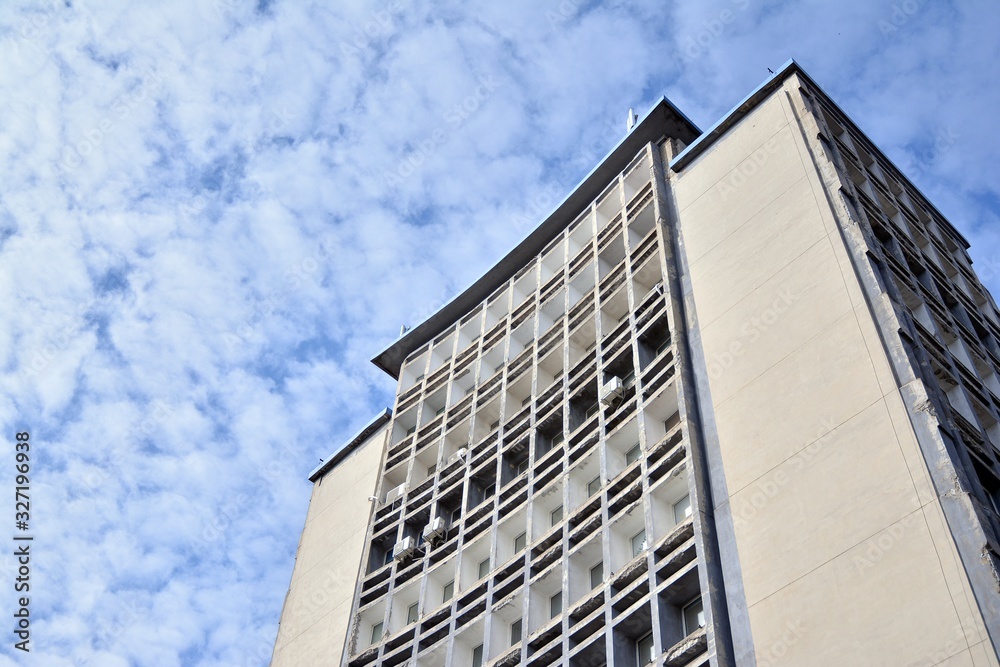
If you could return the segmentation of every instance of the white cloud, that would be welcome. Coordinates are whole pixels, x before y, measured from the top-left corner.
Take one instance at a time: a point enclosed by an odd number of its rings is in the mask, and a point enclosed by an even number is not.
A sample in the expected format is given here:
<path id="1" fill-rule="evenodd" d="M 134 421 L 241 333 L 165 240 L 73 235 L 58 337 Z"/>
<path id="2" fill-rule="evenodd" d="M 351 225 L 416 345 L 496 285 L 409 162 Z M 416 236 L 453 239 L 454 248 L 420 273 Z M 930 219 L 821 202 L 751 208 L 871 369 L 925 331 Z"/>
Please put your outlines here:
<path id="1" fill-rule="evenodd" d="M 218 0 L 157 5 L 53 2 L 11 5 L 0 19 L 0 183 L 0 351 L 2 434 L 29 427 L 37 444 L 34 527 L 39 540 L 34 601 L 37 658 L 50 665 L 266 665 L 309 493 L 304 474 L 392 399 L 393 383 L 367 361 L 396 335 L 401 324 L 415 325 L 479 276 L 530 230 L 516 220 L 545 215 L 623 134 L 626 110 L 643 110 L 663 93 L 705 128 L 793 55 L 899 163 L 974 243 L 973 252 L 991 286 L 1000 285 L 995 115 L 999 95 L 996 3 L 920 3 L 919 10 L 894 17 L 896 2 L 792 3 L 721 0 L 663 9 L 662 3 L 517 2 L 475 7 L 457 3 L 418 9 L 401 2 L 297 3 Z M 0 667 L 19 659 L 7 642 L 0 646 Z"/>

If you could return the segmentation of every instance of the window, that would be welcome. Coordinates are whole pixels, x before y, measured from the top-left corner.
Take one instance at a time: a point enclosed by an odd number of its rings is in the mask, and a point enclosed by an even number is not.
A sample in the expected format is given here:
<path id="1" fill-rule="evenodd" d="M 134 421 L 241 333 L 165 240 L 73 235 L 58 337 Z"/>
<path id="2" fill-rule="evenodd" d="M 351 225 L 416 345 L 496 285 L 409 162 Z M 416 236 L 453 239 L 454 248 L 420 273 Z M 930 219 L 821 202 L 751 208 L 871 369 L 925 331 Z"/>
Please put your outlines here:
<path id="1" fill-rule="evenodd" d="M 550 513 L 550 527 L 554 527 L 562 520 L 563 516 L 563 506 L 561 505 L 556 508 Z"/>
<path id="2" fill-rule="evenodd" d="M 634 558 L 647 548 L 646 537 L 646 533 L 644 529 L 635 534 L 631 539 L 632 553 Z"/>
<path id="3" fill-rule="evenodd" d="M 685 606 L 683 610 L 683 627 L 685 636 L 705 626 L 705 621 L 702 600 L 700 596 Z"/>
<path id="4" fill-rule="evenodd" d="M 374 644 L 380 641 L 382 637 L 383 631 L 383 622 L 378 622 L 372 626 L 370 638 L 370 644 Z"/>
<path id="5" fill-rule="evenodd" d="M 442 603 L 447 602 L 453 597 L 454 591 L 455 581 L 451 580 L 444 585 L 443 590 L 442 599 Z"/>
<path id="6" fill-rule="evenodd" d="M 641 455 L 641 448 L 639 443 L 637 443 L 625 454 L 626 465 L 630 465 L 639 459 Z"/>
<path id="7" fill-rule="evenodd" d="M 436 410 L 435 412 L 435 416 L 437 416 L 442 414 L 445 412 L 445 408 L 443 405 L 441 408 Z"/>
<path id="8" fill-rule="evenodd" d="M 406 436 L 412 435 L 416 430 L 416 426 L 415 426 L 408 428 L 406 431 Z"/>
<path id="9" fill-rule="evenodd" d="M 522 635 L 522 619 L 518 619 L 512 623 L 510 627 L 510 643 L 512 646 L 521 641 Z"/>
<path id="10" fill-rule="evenodd" d="M 424 374 L 418 374 L 414 380 L 414 384 L 416 385 L 421 383 L 424 378 Z"/>
<path id="11" fill-rule="evenodd" d="M 527 457 L 515 464 L 514 468 L 514 472 L 515 476 L 519 476 L 528 470 L 528 462 Z"/>
<path id="12" fill-rule="evenodd" d="M 590 569 L 590 583 L 592 589 L 599 587 L 604 581 L 603 570 L 603 561 L 600 561 Z"/>
<path id="13" fill-rule="evenodd" d="M 635 371 L 633 370 L 624 376 L 622 380 L 624 388 L 629 388 L 635 384 Z"/>
<path id="14" fill-rule="evenodd" d="M 490 569 L 490 565 L 489 558 L 487 558 L 480 562 L 478 566 L 478 576 L 480 579 L 486 577 L 489 573 Z"/>
<path id="15" fill-rule="evenodd" d="M 562 593 L 561 591 L 550 597 L 549 601 L 550 611 L 550 618 L 554 618 L 560 614 L 562 610 Z"/>
<path id="16" fill-rule="evenodd" d="M 428 466 L 427 472 L 427 476 L 429 477 L 434 475 L 435 474 L 437 465 L 435 464 L 430 464 L 432 465 Z"/>
<path id="17" fill-rule="evenodd" d="M 691 515 L 692 511 L 689 495 L 686 495 L 673 505 L 673 511 L 675 523 L 679 523 L 683 521 Z"/>
<path id="18" fill-rule="evenodd" d="M 564 434 L 561 430 L 553 436 L 551 442 L 551 446 L 561 445 L 564 440 Z"/>
<path id="19" fill-rule="evenodd" d="M 515 553 L 519 553 L 526 548 L 526 534 L 527 533 L 523 532 L 514 538 L 514 549 Z"/>
<path id="20" fill-rule="evenodd" d="M 592 496 L 596 494 L 600 491 L 602 485 L 600 475 L 589 482 L 587 486 L 588 496 Z"/>
<path id="21" fill-rule="evenodd" d="M 521 401 L 521 406 L 523 407 L 527 405 L 531 402 L 532 398 L 530 395 L 529 396 Z"/>
<path id="22" fill-rule="evenodd" d="M 500 423 L 499 419 L 490 424 L 490 431 L 497 429 Z"/>
<path id="23" fill-rule="evenodd" d="M 652 632 L 636 641 L 637 659 L 637 665 L 646 665 L 655 661 L 655 650 Z"/>
<path id="24" fill-rule="evenodd" d="M 393 559 L 393 545 L 389 545 L 391 546 L 386 547 L 383 560 L 383 565 L 388 565 Z"/>
<path id="25" fill-rule="evenodd" d="M 658 355 L 665 351 L 669 347 L 671 343 L 670 339 L 668 339 L 662 343 L 657 347 L 656 351 L 656 355 Z"/>
<path id="26" fill-rule="evenodd" d="M 457 507 L 451 512 L 450 521 L 452 525 L 456 524 L 461 518 L 461 507 Z"/>
<path id="27" fill-rule="evenodd" d="M 418 619 L 418 603 L 413 603 L 408 607 L 407 612 L 407 624 L 415 623 Z"/>
<path id="28" fill-rule="evenodd" d="M 472 656 L 472 667 L 482 667 L 483 663 L 484 651 L 484 647 L 481 643 L 473 649 Z"/>
<path id="29" fill-rule="evenodd" d="M 596 402 L 588 408 L 585 415 L 586 419 L 588 419 L 595 415 L 599 411 L 600 407 L 600 402 Z"/>

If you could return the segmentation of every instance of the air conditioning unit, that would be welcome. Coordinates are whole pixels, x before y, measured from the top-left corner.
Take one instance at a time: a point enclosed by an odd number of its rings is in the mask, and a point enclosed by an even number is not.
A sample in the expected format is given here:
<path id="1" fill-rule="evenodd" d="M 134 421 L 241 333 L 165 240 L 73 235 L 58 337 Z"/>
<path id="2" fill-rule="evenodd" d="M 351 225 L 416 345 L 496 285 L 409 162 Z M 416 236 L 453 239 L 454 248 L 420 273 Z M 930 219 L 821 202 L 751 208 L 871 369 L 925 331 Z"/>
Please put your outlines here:
<path id="1" fill-rule="evenodd" d="M 461 460 L 463 460 L 467 452 L 467 448 L 461 448 L 448 458 L 447 465 L 450 466 Z"/>
<path id="2" fill-rule="evenodd" d="M 433 543 L 444 537 L 446 529 L 445 520 L 441 517 L 435 517 L 430 522 L 423 530 L 422 535 L 423 540 L 429 543 Z"/>
<path id="3" fill-rule="evenodd" d="M 404 483 L 394 488 L 387 493 L 385 500 L 385 504 L 390 504 L 394 502 L 400 498 L 404 495 L 407 489 L 407 485 Z"/>
<path id="4" fill-rule="evenodd" d="M 405 537 L 393 547 L 393 556 L 395 560 L 401 560 L 412 555 L 416 548 L 416 540 L 411 537 Z"/>
<path id="5" fill-rule="evenodd" d="M 601 384 L 600 388 L 599 397 L 602 404 L 609 405 L 622 398 L 624 394 L 623 382 L 620 377 L 612 376 L 608 381 Z"/>

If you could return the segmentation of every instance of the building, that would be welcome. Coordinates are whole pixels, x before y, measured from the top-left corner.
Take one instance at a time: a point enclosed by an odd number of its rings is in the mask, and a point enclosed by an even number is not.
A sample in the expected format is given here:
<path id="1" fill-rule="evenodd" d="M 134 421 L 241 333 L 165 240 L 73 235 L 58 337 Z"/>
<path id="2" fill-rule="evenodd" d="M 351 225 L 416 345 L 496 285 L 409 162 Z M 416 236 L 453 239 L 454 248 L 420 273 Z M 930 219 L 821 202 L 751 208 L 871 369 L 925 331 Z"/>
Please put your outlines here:
<path id="1" fill-rule="evenodd" d="M 962 236 L 795 63 L 790 61 L 708 131 L 701 132 L 665 99 L 653 108 L 549 217 L 480 280 L 373 360 L 399 381 L 395 408 L 366 452 L 366 472 L 358 487 L 375 489 L 369 513 L 355 513 L 362 489 L 343 512 L 314 507 L 329 481 L 319 474 L 272 665 L 370 666 L 657 665 L 683 666 L 1000 665 L 1000 315 L 973 271 Z M 322 560 L 307 543 L 340 542 L 338 529 L 353 535 L 342 587 L 323 604 L 341 614 L 320 629 L 304 630 L 309 590 L 324 574 L 299 574 Z"/>

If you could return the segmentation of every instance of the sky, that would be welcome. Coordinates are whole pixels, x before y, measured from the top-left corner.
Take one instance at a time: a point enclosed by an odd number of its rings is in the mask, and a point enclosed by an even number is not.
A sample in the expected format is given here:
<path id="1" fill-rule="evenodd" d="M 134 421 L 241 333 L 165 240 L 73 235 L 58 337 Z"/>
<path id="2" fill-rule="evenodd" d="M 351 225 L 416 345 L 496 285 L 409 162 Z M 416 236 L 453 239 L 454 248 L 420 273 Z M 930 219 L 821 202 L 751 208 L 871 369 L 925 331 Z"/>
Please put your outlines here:
<path id="1" fill-rule="evenodd" d="M 1000 137 L 995 126 L 1000 100 L 1000 5 L 994 0 L 926 0 L 595 2 L 576 0 L 509 0 L 504 3 L 190 0 L 161 3 L 42 0 L 0 6 L 0 374 L 0 498 L 9 528 L 0 534 L 0 665 L 257 667 L 268 664 L 309 498 L 308 473 L 393 400 L 396 383 L 369 362 L 407 326 L 417 324 L 474 281 L 541 221 L 623 135 L 629 107 L 643 113 L 664 94 L 701 128 L 707 128 L 791 57 L 798 62 L 969 239 L 976 269 L 995 294 L 1000 293 Z M 15 433 L 30 432 L 31 653 L 15 650 L 14 531 Z"/>

